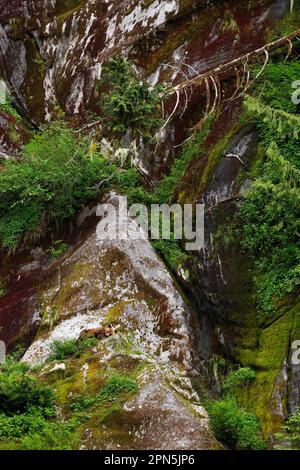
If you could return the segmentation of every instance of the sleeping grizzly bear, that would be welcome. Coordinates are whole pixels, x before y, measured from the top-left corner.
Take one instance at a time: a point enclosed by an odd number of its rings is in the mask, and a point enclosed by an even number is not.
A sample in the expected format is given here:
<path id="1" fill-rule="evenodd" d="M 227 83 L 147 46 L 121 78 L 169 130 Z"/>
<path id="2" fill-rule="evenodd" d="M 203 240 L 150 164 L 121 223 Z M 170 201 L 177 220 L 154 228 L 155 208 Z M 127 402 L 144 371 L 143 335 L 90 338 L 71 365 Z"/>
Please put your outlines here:
<path id="1" fill-rule="evenodd" d="M 83 339 L 90 338 L 94 337 L 100 339 L 111 336 L 115 336 L 115 329 L 111 326 L 113 325 L 107 325 L 109 326 L 98 327 L 100 328 L 89 329 L 85 329 L 81 331 L 79 339 Z"/>

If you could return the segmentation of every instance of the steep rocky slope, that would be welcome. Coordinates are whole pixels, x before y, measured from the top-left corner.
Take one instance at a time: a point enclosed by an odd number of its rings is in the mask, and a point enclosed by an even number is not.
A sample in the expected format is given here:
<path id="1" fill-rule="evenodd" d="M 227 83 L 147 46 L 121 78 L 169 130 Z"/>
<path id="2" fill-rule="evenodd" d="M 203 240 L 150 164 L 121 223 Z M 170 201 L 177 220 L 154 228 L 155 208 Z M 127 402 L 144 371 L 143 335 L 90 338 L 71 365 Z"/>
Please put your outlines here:
<path id="1" fill-rule="evenodd" d="M 299 301 L 294 294 L 283 300 L 274 320 L 265 323 L 258 320 L 251 270 L 252 262 L 234 241 L 227 245 L 218 239 L 236 212 L 239 195 L 249 183 L 252 168 L 262 157 L 257 129 L 253 123 L 244 119 L 240 100 L 235 100 L 219 115 L 211 127 L 203 149 L 189 165 L 176 190 L 178 202 L 204 202 L 207 209 L 205 247 L 203 251 L 194 253 L 187 263 L 171 275 L 147 240 L 136 243 L 98 242 L 95 235 L 97 220 L 94 206 L 88 207 L 78 218 L 75 231 L 69 237 L 69 251 L 57 261 L 51 260 L 47 252 L 47 239 L 20 253 L 10 254 L 2 253 L 0 272 L 7 288 L 0 300 L 1 337 L 12 349 L 20 342 L 28 347 L 24 359 L 35 365 L 48 357 L 50 343 L 56 339 L 77 338 L 83 328 L 112 323 L 120 325 L 117 335 L 104 340 L 84 357 L 67 361 L 51 372 L 52 366 L 45 366 L 43 373 L 58 390 L 62 410 L 66 413 L 72 393 L 94 392 L 106 373 L 114 370 L 136 378 L 140 388 L 138 394 L 109 415 L 106 422 L 97 413 L 82 427 L 83 445 L 88 448 L 164 448 L 175 449 L 222 448 L 211 432 L 203 402 L 210 393 L 218 393 L 223 357 L 227 363 L 253 367 L 257 372 L 256 380 L 240 399 L 259 416 L 266 436 L 277 430 L 289 412 L 299 405 L 299 367 L 292 365 L 290 347 L 299 329 Z M 0 151 L 6 155 L 16 154 L 32 130 L 41 124 L 66 116 L 74 127 L 87 124 L 90 112 L 100 113 L 97 86 L 103 65 L 109 57 L 122 53 L 136 60 L 139 73 L 153 85 L 163 81 L 174 85 L 256 49 L 276 38 L 299 28 L 298 10 L 290 15 L 290 0 L 216 1 L 211 0 L 121 1 L 10 1 L 0 0 L 0 75 L 11 89 L 21 120 L 0 109 Z M 188 130 L 200 120 L 205 100 L 196 87 L 190 90 L 187 108 L 183 99 L 175 117 L 163 131 L 160 142 L 150 160 L 142 156 L 142 165 L 154 184 L 171 166 L 188 134 Z M 234 77 L 229 74 L 224 77 L 224 95 L 232 86 Z M 166 103 L 166 113 L 172 113 L 175 97 Z M 238 155 L 243 161 L 227 158 L 229 154 Z"/>

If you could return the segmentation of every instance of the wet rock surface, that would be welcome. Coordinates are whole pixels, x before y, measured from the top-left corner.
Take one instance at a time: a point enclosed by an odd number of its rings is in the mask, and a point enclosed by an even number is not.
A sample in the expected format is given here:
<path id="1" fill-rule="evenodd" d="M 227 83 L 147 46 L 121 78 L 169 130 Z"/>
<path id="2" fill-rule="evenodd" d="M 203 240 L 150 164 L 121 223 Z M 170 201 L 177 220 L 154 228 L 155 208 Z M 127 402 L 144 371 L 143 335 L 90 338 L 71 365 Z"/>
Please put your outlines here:
<path id="1" fill-rule="evenodd" d="M 109 56 L 115 55 L 122 50 L 135 57 L 145 71 L 152 83 L 166 79 L 174 83 L 228 61 L 264 44 L 265 32 L 275 21 L 283 17 L 290 7 L 290 0 L 258 1 L 243 5 L 239 1 L 223 2 L 200 0 L 196 1 L 173 0 L 144 2 L 129 0 L 123 0 L 117 3 L 91 0 L 87 1 L 67 1 L 62 5 L 56 1 L 7 2 L 2 0 L 0 4 L 0 46 L 3 58 L 5 78 L 17 96 L 20 104 L 33 121 L 50 120 L 60 108 L 68 113 L 82 118 L 88 108 L 95 105 L 94 86 L 101 75 L 102 66 Z M 176 145 L 182 137 L 179 122 L 173 132 Z"/>
<path id="2" fill-rule="evenodd" d="M 131 363 L 140 364 L 143 370 L 137 377 L 139 391 L 136 397 L 126 402 L 121 410 L 104 422 L 86 424 L 84 448 L 127 449 L 201 449 L 221 447 L 210 430 L 207 414 L 201 405 L 200 399 L 191 384 L 189 376 L 203 380 L 196 342 L 197 319 L 194 312 L 184 301 L 172 278 L 147 240 L 125 241 L 98 240 L 94 230 L 85 241 L 66 255 L 64 260 L 44 274 L 44 279 L 35 295 L 38 300 L 35 312 L 40 320 L 35 338 L 22 359 L 34 365 L 44 362 L 50 354 L 51 344 L 56 340 L 77 339 L 84 328 L 91 328 L 107 324 L 117 327 L 117 335 L 100 341 L 93 354 L 93 361 L 100 361 L 98 366 L 106 368 L 121 363 L 123 372 L 130 371 Z M 56 378 L 68 373 L 68 365 L 59 364 L 43 368 L 43 374 Z M 108 200 L 116 204 L 118 197 L 112 194 Z M 137 230 L 133 220 L 131 230 Z M 87 362 L 87 381 L 89 367 Z"/>
<path id="3" fill-rule="evenodd" d="M 47 358 L 47 346 L 55 339 L 78 338 L 82 329 L 97 327 L 106 320 L 106 324 L 120 322 L 122 329 L 132 331 L 136 338 L 164 362 L 173 359 L 181 363 L 186 370 L 193 370 L 193 353 L 195 358 L 193 340 L 193 321 L 196 326 L 195 315 L 185 303 L 173 280 L 147 239 L 135 240 L 99 240 L 95 231 L 78 247 L 51 271 L 39 288 L 40 300 L 38 310 L 41 320 L 39 338 L 29 347 L 24 360 L 35 361 Z M 117 196 L 112 196 L 107 200 L 115 203 Z M 137 230 L 134 226 L 130 230 Z"/>
<path id="4" fill-rule="evenodd" d="M 207 412 L 198 404 L 187 401 L 174 391 L 164 379 L 161 373 L 154 370 L 143 374 L 140 378 L 140 391 L 138 396 L 126 402 L 121 412 L 115 417 L 111 417 L 105 424 L 101 438 L 100 443 L 104 441 L 107 449 L 114 449 L 116 440 L 121 443 L 118 447 L 119 449 L 172 450 L 222 449 L 221 445 L 215 440 L 209 428 Z M 88 449 L 94 444 L 93 439 L 93 434 L 84 443 Z"/>

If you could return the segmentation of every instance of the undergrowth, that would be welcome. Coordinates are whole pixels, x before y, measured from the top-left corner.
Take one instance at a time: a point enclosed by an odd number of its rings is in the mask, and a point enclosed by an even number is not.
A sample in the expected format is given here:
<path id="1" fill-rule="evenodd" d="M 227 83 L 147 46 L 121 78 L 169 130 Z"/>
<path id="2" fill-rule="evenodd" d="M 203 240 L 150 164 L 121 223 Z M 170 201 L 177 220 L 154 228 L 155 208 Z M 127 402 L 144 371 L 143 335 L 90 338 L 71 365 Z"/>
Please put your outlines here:
<path id="1" fill-rule="evenodd" d="M 257 294 L 259 315 L 263 320 L 272 316 L 279 301 L 288 294 L 292 294 L 299 287 L 300 275 L 299 215 L 300 199 L 300 167 L 299 128 L 300 122 L 299 109 L 291 100 L 293 90 L 292 83 L 299 78 L 300 68 L 299 62 L 291 63 L 269 64 L 265 78 L 260 80 L 257 85 L 254 96 L 246 99 L 246 107 L 251 117 L 255 119 L 261 140 L 266 150 L 266 157 L 251 187 L 245 194 L 240 213 L 242 224 L 242 248 L 253 257 L 256 267 L 254 278 Z"/>

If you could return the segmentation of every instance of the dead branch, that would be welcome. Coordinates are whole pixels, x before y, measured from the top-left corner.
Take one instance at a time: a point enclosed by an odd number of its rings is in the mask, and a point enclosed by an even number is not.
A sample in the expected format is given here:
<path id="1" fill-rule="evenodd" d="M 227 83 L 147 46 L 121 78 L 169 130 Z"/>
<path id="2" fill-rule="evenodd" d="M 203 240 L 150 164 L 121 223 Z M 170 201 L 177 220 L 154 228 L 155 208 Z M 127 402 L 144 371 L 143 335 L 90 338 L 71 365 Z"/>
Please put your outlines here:
<path id="1" fill-rule="evenodd" d="M 224 73 L 238 65 L 243 64 L 245 60 L 247 62 L 251 59 L 261 54 L 269 53 L 274 50 L 286 45 L 290 41 L 298 40 L 296 39 L 300 34 L 300 29 L 290 34 L 263 46 L 235 59 L 224 64 L 218 66 L 181 83 L 174 87 L 173 88 L 173 92 L 180 91 L 185 88 L 195 85 L 201 85 L 202 81 L 206 80 L 209 76 Z"/>

